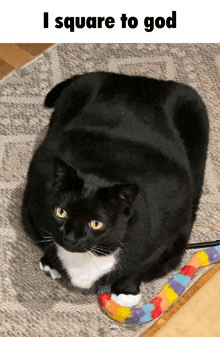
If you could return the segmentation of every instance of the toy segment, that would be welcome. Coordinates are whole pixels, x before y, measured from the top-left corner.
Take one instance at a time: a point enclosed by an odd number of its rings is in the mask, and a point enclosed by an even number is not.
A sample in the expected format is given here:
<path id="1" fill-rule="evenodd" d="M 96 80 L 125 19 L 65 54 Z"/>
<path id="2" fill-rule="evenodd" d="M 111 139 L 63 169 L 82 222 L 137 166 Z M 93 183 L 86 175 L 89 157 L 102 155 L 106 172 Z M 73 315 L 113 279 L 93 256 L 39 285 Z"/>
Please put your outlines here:
<path id="1" fill-rule="evenodd" d="M 123 307 L 117 304 L 111 299 L 110 288 L 106 287 L 101 290 L 98 301 L 100 306 L 104 312 L 108 314 L 108 316 L 117 321 L 129 324 L 134 324 L 132 323 L 141 324 L 146 323 L 157 318 L 171 306 L 183 293 L 189 284 L 197 269 L 220 261 L 220 245 L 218 246 L 212 247 L 200 252 L 196 253 L 180 271 L 181 272 L 173 276 L 167 284 L 165 284 L 159 294 L 149 303 L 140 308 L 132 308 L 132 309 Z"/>

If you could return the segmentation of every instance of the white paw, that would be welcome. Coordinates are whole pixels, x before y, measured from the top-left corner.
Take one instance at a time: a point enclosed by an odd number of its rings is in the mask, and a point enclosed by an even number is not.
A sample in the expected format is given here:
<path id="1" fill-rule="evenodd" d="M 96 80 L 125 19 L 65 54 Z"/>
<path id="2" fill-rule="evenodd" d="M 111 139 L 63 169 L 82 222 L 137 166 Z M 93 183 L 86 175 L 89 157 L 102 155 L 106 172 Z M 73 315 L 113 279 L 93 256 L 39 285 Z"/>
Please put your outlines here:
<path id="1" fill-rule="evenodd" d="M 61 276 L 57 270 L 56 269 L 52 269 L 47 265 L 43 266 L 41 262 L 40 263 L 40 269 L 45 272 L 45 273 L 51 275 L 49 276 L 53 279 L 61 278 Z"/>
<path id="2" fill-rule="evenodd" d="M 111 297 L 113 301 L 114 301 L 121 306 L 125 307 L 129 307 L 130 308 L 136 305 L 140 302 L 141 298 L 141 294 L 134 295 L 128 294 L 130 295 L 121 294 L 117 295 L 115 294 L 111 294 Z"/>

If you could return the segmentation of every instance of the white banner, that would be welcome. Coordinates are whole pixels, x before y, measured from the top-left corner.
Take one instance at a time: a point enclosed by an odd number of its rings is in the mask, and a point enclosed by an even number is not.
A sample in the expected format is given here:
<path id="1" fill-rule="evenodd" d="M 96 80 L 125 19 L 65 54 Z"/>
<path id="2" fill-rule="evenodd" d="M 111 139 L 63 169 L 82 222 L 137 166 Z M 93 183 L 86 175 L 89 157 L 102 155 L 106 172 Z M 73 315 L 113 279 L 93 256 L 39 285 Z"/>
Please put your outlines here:
<path id="1" fill-rule="evenodd" d="M 85 1 L 81 0 L 75 1 L 65 0 L 61 1 L 47 0 L 43 1 L 17 0 L 12 1 L 6 0 L 1 6 L 0 29 L 0 42 L 26 43 L 31 42 L 45 42 L 54 43 L 58 42 L 109 43 L 113 42 L 128 43 L 143 43 L 158 42 L 167 43 L 171 42 L 175 43 L 210 42 L 215 43 L 220 41 L 220 35 L 219 2 L 211 0 L 207 1 L 188 0 L 182 1 L 159 0 L 135 1 L 123 1 L 119 0 L 105 1 Z"/>

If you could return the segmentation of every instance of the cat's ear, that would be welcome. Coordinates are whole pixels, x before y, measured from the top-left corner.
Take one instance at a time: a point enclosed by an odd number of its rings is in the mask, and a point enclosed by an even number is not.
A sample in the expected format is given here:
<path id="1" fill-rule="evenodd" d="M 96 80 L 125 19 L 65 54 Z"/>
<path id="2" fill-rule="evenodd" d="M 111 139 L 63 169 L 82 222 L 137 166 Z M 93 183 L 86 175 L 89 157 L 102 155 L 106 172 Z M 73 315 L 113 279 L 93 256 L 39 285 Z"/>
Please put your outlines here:
<path id="1" fill-rule="evenodd" d="M 70 78 L 56 85 L 47 95 L 44 103 L 45 107 L 51 108 L 54 107 L 56 101 L 61 94 L 64 89 L 75 79 L 79 77 L 79 75 L 77 75 Z"/>
<path id="2" fill-rule="evenodd" d="M 73 184 L 77 185 L 75 184 L 80 180 L 77 175 L 77 170 L 67 164 L 59 158 L 57 157 L 53 157 L 53 185 L 54 187 L 69 186 L 69 188 Z"/>
<path id="3" fill-rule="evenodd" d="M 114 196 L 115 197 L 119 199 L 123 202 L 124 210 L 127 215 L 130 213 L 131 209 L 136 198 L 139 192 L 139 188 L 137 184 L 117 184 L 119 185 L 114 185 L 112 188 L 112 192 Z"/>

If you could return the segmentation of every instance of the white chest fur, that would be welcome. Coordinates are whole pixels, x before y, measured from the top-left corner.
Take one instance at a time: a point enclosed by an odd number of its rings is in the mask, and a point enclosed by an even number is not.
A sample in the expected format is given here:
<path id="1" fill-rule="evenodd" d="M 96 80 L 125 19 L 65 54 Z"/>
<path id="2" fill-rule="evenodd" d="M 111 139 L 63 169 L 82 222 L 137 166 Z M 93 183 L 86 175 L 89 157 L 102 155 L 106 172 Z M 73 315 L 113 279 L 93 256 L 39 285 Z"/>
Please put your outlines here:
<path id="1" fill-rule="evenodd" d="M 73 253 L 66 250 L 62 247 L 56 244 L 58 256 L 64 268 L 68 274 L 70 278 L 71 282 L 74 286 L 82 288 L 87 289 L 91 288 L 92 286 L 99 278 L 113 270 L 117 262 L 116 257 L 118 251 L 106 256 L 95 256 L 92 252 L 78 253 Z"/>

